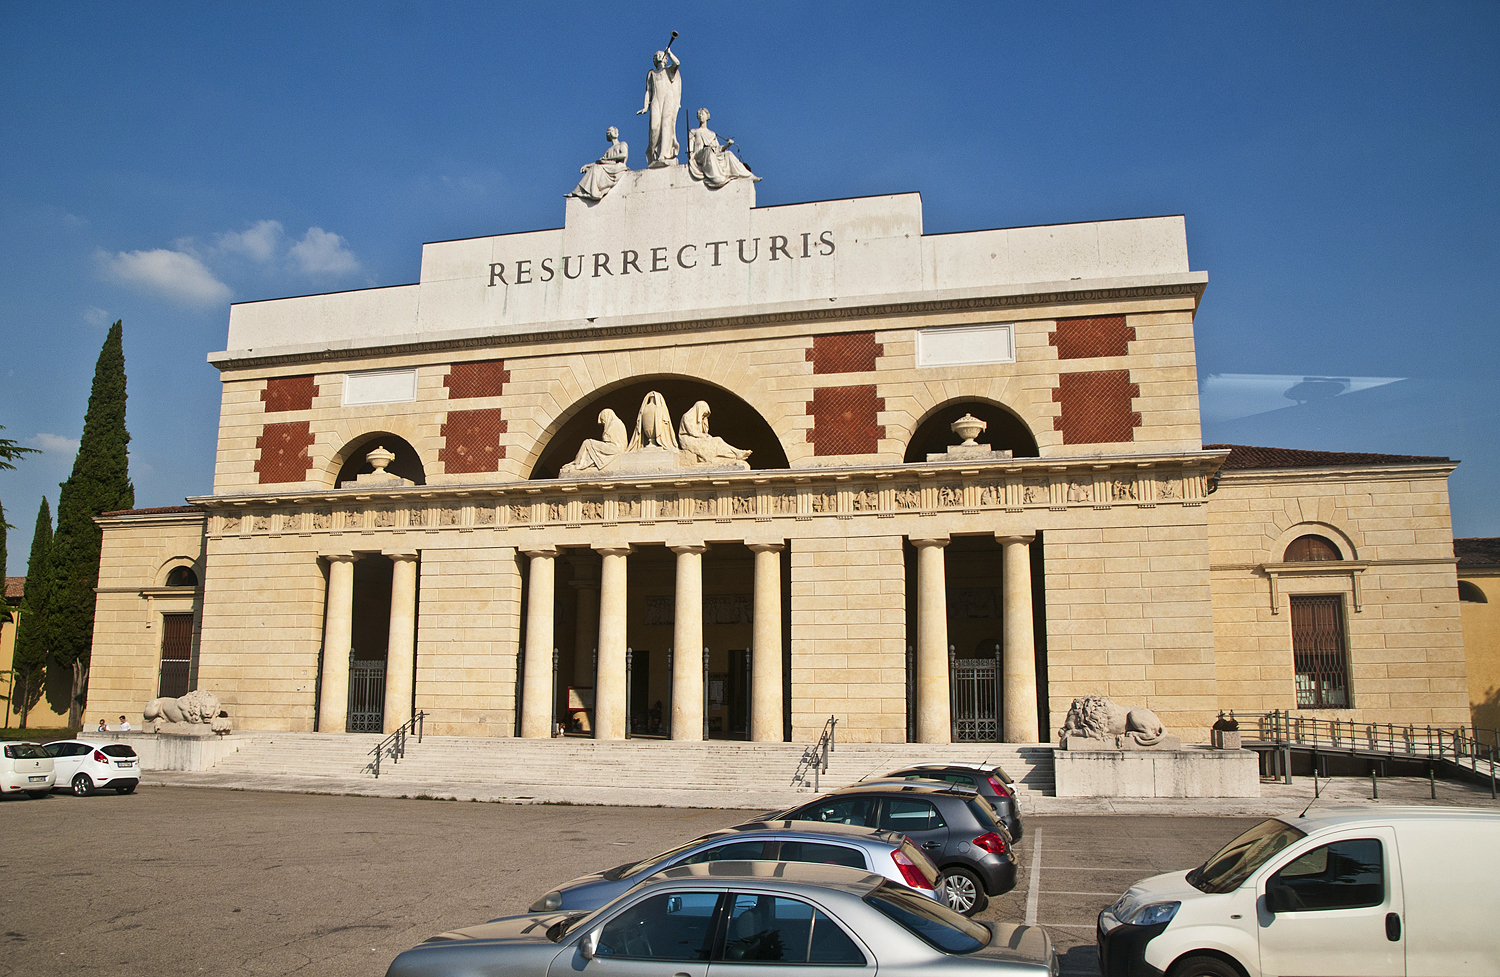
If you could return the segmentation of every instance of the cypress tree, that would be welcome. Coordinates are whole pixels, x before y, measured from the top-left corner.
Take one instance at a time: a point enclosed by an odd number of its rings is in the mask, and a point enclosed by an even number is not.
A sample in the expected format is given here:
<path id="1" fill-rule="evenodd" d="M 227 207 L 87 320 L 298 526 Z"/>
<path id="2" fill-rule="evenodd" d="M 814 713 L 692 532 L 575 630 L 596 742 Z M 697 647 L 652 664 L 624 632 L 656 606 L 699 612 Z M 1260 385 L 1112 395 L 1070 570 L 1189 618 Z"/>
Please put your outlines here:
<path id="1" fill-rule="evenodd" d="M 50 575 L 45 640 L 55 666 L 72 670 L 69 727 L 78 729 L 86 697 L 102 533 L 93 520 L 101 512 L 133 508 L 134 495 L 128 472 L 128 433 L 126 429 L 126 379 L 121 320 L 111 326 L 98 358 L 78 451 L 69 480 L 61 484 L 56 530 L 49 559 Z"/>
<path id="2" fill-rule="evenodd" d="M 53 534 L 50 506 L 44 495 L 39 508 L 28 561 L 25 589 L 19 615 L 13 659 L 14 681 L 12 696 L 12 708 L 20 717 L 20 728 L 26 728 L 28 711 L 40 700 L 45 685 L 47 658 L 47 648 L 45 640 L 50 572 L 49 558 Z"/>

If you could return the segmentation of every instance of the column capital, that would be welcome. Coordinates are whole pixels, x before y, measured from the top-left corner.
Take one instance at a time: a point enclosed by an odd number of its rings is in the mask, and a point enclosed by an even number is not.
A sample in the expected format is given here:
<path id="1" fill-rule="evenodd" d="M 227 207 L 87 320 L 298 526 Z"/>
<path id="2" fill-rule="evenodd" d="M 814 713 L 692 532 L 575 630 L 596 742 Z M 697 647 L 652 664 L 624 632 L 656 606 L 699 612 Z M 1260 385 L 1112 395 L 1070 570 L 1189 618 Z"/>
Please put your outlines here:
<path id="1" fill-rule="evenodd" d="M 780 541 L 753 542 L 747 541 L 745 544 L 747 548 L 756 553 L 765 552 L 781 552 L 785 547 L 785 540 Z"/>
<path id="2" fill-rule="evenodd" d="M 349 551 L 338 551 L 334 552 L 319 553 L 320 557 L 327 560 L 331 563 L 353 562 L 358 559 L 359 555 Z"/>
<path id="3" fill-rule="evenodd" d="M 946 547 L 950 542 L 950 538 L 946 536 L 939 537 L 909 537 L 910 541 L 912 545 L 919 548 L 934 547 Z"/>
<path id="4" fill-rule="evenodd" d="M 1034 531 L 1030 533 L 1007 533 L 995 532 L 995 540 L 1000 544 L 1013 543 L 1029 544 L 1034 541 L 1036 535 Z"/>
<path id="5" fill-rule="evenodd" d="M 668 548 L 673 552 L 680 555 L 685 554 L 700 554 L 705 553 L 708 547 L 706 543 L 702 542 L 687 542 L 683 543 L 670 544 Z"/>
<path id="6" fill-rule="evenodd" d="M 548 544 L 540 544 L 532 546 L 524 546 L 519 548 L 522 553 L 531 558 L 543 557 L 554 558 L 558 556 L 559 552 L 559 548 L 554 545 Z"/>
<path id="7" fill-rule="evenodd" d="M 419 557 L 419 553 L 415 550 L 382 550 L 382 555 L 394 561 L 416 561 Z"/>
<path id="8" fill-rule="evenodd" d="M 623 544 L 621 545 L 598 545 L 591 547 L 594 551 L 604 556 L 629 556 L 633 551 L 633 547 L 629 544 Z"/>

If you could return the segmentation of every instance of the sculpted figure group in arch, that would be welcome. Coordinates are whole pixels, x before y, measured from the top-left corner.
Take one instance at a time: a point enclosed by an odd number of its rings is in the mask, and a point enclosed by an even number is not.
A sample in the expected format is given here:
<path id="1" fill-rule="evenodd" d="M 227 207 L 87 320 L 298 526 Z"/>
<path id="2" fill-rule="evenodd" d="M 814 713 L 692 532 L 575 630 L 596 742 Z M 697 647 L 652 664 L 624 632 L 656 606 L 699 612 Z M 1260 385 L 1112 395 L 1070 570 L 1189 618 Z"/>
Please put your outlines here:
<path id="1" fill-rule="evenodd" d="M 561 467 L 559 474 L 564 477 L 595 472 L 606 472 L 627 468 L 636 472 L 704 468 L 748 470 L 750 450 L 737 448 L 709 431 L 710 406 L 704 401 L 698 401 L 682 416 L 674 434 L 670 411 L 662 394 L 653 390 L 645 396 L 638 412 L 634 431 L 627 441 L 623 423 L 611 408 L 602 410 L 598 416 L 603 439 L 585 439 L 573 461 Z"/>

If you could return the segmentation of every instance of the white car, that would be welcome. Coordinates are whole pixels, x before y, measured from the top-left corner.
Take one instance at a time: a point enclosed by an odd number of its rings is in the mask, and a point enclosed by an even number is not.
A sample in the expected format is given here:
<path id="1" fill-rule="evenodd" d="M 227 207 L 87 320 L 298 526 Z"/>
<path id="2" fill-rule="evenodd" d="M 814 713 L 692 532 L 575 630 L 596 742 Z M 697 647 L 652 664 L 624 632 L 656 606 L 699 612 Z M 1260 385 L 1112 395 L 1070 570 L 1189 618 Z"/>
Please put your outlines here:
<path id="1" fill-rule="evenodd" d="M 40 744 L 28 742 L 5 743 L 0 761 L 0 792 L 7 793 L 24 791 L 34 798 L 46 797 L 55 784 L 54 761 Z"/>
<path id="2" fill-rule="evenodd" d="M 112 788 L 122 794 L 132 793 L 140 781 L 142 773 L 140 759 L 131 747 L 123 743 L 76 740 L 63 740 L 47 744 L 44 749 L 53 758 L 57 785 L 68 785 L 76 796 L 87 796 L 97 789 Z"/>

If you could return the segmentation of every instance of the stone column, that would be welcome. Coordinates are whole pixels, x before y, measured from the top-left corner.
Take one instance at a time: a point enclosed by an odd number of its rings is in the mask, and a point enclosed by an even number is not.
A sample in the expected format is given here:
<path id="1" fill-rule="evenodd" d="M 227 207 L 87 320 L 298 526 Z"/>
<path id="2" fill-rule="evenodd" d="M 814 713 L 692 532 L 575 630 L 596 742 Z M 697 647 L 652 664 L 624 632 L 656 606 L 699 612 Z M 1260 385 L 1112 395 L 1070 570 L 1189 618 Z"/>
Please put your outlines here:
<path id="1" fill-rule="evenodd" d="M 394 552 L 385 554 L 392 560 L 393 568 L 384 713 L 384 732 L 391 733 L 411 719 L 415 656 L 415 640 L 418 557 L 417 552 Z"/>
<path id="2" fill-rule="evenodd" d="M 529 558 L 526 636 L 524 655 L 520 731 L 523 738 L 550 738 L 553 688 L 552 671 L 552 653 L 554 640 L 555 590 L 555 565 L 557 549 L 549 545 L 522 550 Z"/>
<path id="3" fill-rule="evenodd" d="M 780 553 L 784 546 L 783 542 L 747 544 L 754 554 L 754 576 L 750 739 L 756 742 L 781 742 L 783 738 L 783 679 Z"/>
<path id="4" fill-rule="evenodd" d="M 580 556 L 569 558 L 573 565 L 574 578 L 571 584 L 577 594 L 576 634 L 572 686 L 592 689 L 595 675 L 593 655 L 597 646 L 599 619 L 599 580 L 597 568 Z"/>
<path id="5" fill-rule="evenodd" d="M 595 739 L 624 740 L 626 718 L 627 558 L 632 549 L 628 546 L 596 548 L 602 554 L 597 672 L 595 683 Z"/>
<path id="6" fill-rule="evenodd" d="M 345 732 L 347 728 L 349 668 L 352 633 L 354 567 L 355 555 L 351 553 L 326 555 L 330 571 L 326 602 L 321 690 L 319 705 L 319 732 Z"/>
<path id="7" fill-rule="evenodd" d="M 1034 539 L 1034 535 L 996 535 L 1003 548 L 1002 564 L 1003 586 L 1002 622 L 1003 738 L 1005 742 L 1024 743 L 1040 743 L 1029 543 Z"/>
<path id="8" fill-rule="evenodd" d="M 951 712 L 948 652 L 945 564 L 943 548 L 950 542 L 947 537 L 910 540 L 917 549 L 917 696 L 916 711 L 917 740 L 923 743 L 951 743 Z"/>
<path id="9" fill-rule="evenodd" d="M 672 684 L 672 709 L 670 735 L 673 740 L 701 741 L 703 737 L 704 711 L 704 695 L 702 667 L 703 627 L 702 556 L 707 547 L 703 544 L 672 545 L 671 550 L 677 554 L 674 619 L 674 650 Z"/>

